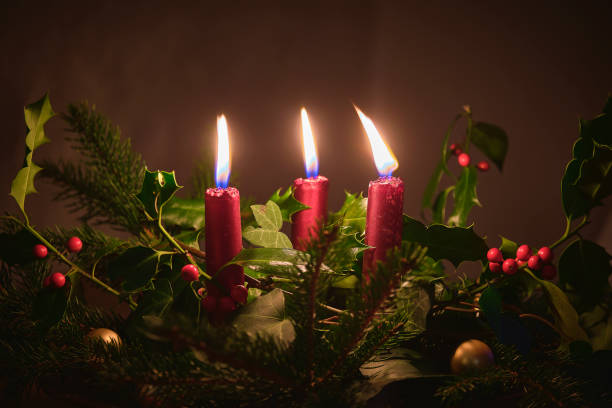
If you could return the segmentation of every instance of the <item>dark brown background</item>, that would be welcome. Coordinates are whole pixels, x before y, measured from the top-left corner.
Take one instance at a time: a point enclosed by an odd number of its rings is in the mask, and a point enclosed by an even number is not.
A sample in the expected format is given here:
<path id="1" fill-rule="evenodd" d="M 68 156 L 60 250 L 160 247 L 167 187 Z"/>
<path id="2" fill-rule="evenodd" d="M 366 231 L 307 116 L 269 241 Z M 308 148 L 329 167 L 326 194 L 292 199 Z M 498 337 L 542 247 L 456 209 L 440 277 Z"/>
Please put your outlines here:
<path id="1" fill-rule="evenodd" d="M 331 180 L 331 206 L 337 208 L 345 190 L 361 191 L 376 174 L 369 147 L 350 102 L 354 101 L 373 119 L 401 162 L 397 173 L 407 185 L 405 212 L 417 217 L 423 189 L 439 155 L 440 142 L 447 125 L 463 104 L 471 104 L 476 118 L 501 125 L 511 137 L 510 149 L 503 175 L 494 170 L 484 175 L 478 193 L 485 208 L 474 211 L 477 232 L 487 234 L 495 245 L 497 233 L 536 245 L 553 242 L 564 230 L 559 182 L 576 136 L 578 115 L 590 118 L 599 112 L 612 85 L 611 13 L 608 1 L 513 3 L 512 7 L 481 2 L 374 2 L 370 1 L 200 2 L 134 2 L 32 2 L 2 2 L 0 13 L 0 111 L 2 138 L 0 183 L 8 194 L 0 194 L 0 207 L 14 212 L 16 207 L 8 195 L 10 181 L 23 161 L 23 106 L 49 90 L 55 110 L 63 110 L 68 102 L 88 99 L 120 126 L 151 168 L 176 169 L 180 183 L 188 184 L 194 161 L 215 144 L 215 116 L 222 111 L 227 115 L 230 126 L 234 172 L 240 174 L 242 194 L 264 201 L 273 190 L 303 175 L 299 129 L 299 107 L 308 107 L 318 144 L 322 174 Z M 74 222 L 59 204 L 50 202 L 52 188 L 39 184 L 42 195 L 28 197 L 28 206 L 36 223 Z M 71 155 L 62 139 L 62 122 L 54 119 L 47 128 L 53 143 L 35 152 L 35 158 Z M 587 234 L 611 248 L 612 222 L 605 207 L 598 210 Z"/>

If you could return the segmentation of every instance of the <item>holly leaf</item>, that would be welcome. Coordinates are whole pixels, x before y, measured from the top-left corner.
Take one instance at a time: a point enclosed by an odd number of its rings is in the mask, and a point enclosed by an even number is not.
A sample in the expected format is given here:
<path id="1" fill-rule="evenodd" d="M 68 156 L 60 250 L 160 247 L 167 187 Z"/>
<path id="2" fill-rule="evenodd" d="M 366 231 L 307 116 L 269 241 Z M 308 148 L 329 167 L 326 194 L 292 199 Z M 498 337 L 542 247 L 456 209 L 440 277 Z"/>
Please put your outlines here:
<path id="1" fill-rule="evenodd" d="M 502 298 L 500 292 L 495 287 L 489 286 L 481 293 L 479 300 L 479 307 L 491 327 L 496 331 L 498 330 L 502 311 Z"/>
<path id="2" fill-rule="evenodd" d="M 145 168 L 145 174 L 141 190 L 136 196 L 143 205 L 147 216 L 151 219 L 157 219 L 159 213 L 165 204 L 174 196 L 175 192 L 183 187 L 177 184 L 174 171 L 170 172 L 160 171 L 150 171 Z"/>
<path id="3" fill-rule="evenodd" d="M 591 346 L 594 351 L 601 350 L 612 350 L 612 313 L 611 313 L 600 305 L 598 305 L 592 310 L 580 315 L 580 322 L 583 328 L 585 327 L 591 340 Z"/>
<path id="4" fill-rule="evenodd" d="M 438 194 L 432 208 L 432 222 L 435 223 L 444 224 L 445 218 L 445 211 L 448 194 L 455 189 L 455 186 L 450 186 Z"/>
<path id="5" fill-rule="evenodd" d="M 174 238 L 178 241 L 187 245 L 195 248 L 200 249 L 199 242 L 200 236 L 204 229 L 200 229 L 198 230 L 187 230 L 183 231 L 178 234 L 174 235 Z"/>
<path id="6" fill-rule="evenodd" d="M 477 179 L 477 173 L 475 167 L 469 166 L 464 168 L 453 192 L 455 205 L 452 213 L 448 220 L 448 225 L 456 225 L 461 227 L 466 226 L 469 213 L 474 205 L 482 206 L 477 197 L 476 191 Z"/>
<path id="7" fill-rule="evenodd" d="M 177 197 L 173 197 L 164 205 L 163 217 L 165 224 L 198 230 L 204 228 L 205 220 L 204 199 L 185 199 Z"/>
<path id="8" fill-rule="evenodd" d="M 283 221 L 290 222 L 292 215 L 300 211 L 310 208 L 309 206 L 305 205 L 296 199 L 293 193 L 293 187 L 288 187 L 285 192 L 281 194 L 282 189 L 279 188 L 272 196 L 270 200 L 278 205 L 280 209 L 282 216 Z"/>
<path id="9" fill-rule="evenodd" d="M 555 320 L 557 328 L 571 341 L 582 340 L 587 341 L 588 337 L 586 333 L 579 324 L 579 319 L 576 311 L 570 303 L 566 295 L 558 286 L 551 282 L 537 278 L 530 270 L 524 270 L 530 276 L 544 288 L 548 296 Z"/>
<path id="10" fill-rule="evenodd" d="M 335 221 L 341 221 L 341 225 L 344 226 L 343 232 L 347 235 L 355 233 L 363 233 L 365 230 L 367 207 L 367 198 L 364 198 L 362 193 L 356 194 L 351 194 L 345 191 L 345 200 L 340 210 L 332 215 L 332 219 Z"/>
<path id="11" fill-rule="evenodd" d="M 58 323 L 62 319 L 66 309 L 67 303 L 67 285 L 60 289 L 44 288 L 36 295 L 33 303 L 33 307 L 32 311 L 33 315 L 33 319 L 42 330 L 46 330 Z"/>
<path id="12" fill-rule="evenodd" d="M 427 227 L 419 221 L 404 214 L 403 233 L 403 240 L 417 243 L 428 248 L 427 255 L 435 260 L 448 259 L 456 268 L 462 261 L 473 261 L 484 260 L 488 248 L 484 240 L 473 231 L 473 226 L 467 227 L 449 227 L 439 224 L 435 224 Z"/>
<path id="13" fill-rule="evenodd" d="M 501 246 L 499 248 L 503 255 L 504 259 L 509 258 L 515 258 L 516 256 L 516 252 L 518 248 L 518 244 L 513 241 L 506 238 L 500 235 L 502 242 Z"/>
<path id="14" fill-rule="evenodd" d="M 32 162 L 33 151 L 40 146 L 50 141 L 45 135 L 44 126 L 49 119 L 55 115 L 52 109 L 48 95 L 49 94 L 45 94 L 42 99 L 29 105 L 24 108 L 24 113 L 25 121 L 28 132 L 25 139 L 26 149 L 26 154 L 23 167 L 18 172 L 11 184 L 10 195 L 14 198 L 22 212 L 27 217 L 25 210 L 25 197 L 30 194 L 37 192 L 34 185 L 35 175 L 43 169 Z"/>
<path id="15" fill-rule="evenodd" d="M 441 262 L 435 260 L 429 256 L 425 256 L 418 266 L 412 269 L 409 276 L 417 282 L 423 282 L 429 284 L 442 279 L 446 276 L 444 268 Z"/>
<path id="16" fill-rule="evenodd" d="M 283 292 L 277 288 L 267 294 L 256 298 L 242 309 L 233 321 L 234 328 L 239 332 L 246 333 L 250 338 L 254 339 L 262 337 L 274 340 L 280 347 L 287 347 L 294 341 L 296 333 L 292 321 L 285 315 L 285 301 Z"/>
<path id="17" fill-rule="evenodd" d="M 612 267 L 610 264 L 611 257 L 604 248 L 591 241 L 585 240 L 576 240 L 569 245 L 560 256 L 558 265 L 559 269 L 560 286 L 576 293 L 577 297 L 574 303 L 578 311 L 584 311 L 589 310 L 599 303 L 606 292 L 609 288 L 608 283 L 608 279 L 612 271 Z"/>
<path id="18" fill-rule="evenodd" d="M 157 251 L 148 247 L 140 246 L 136 246 L 128 249 L 121 255 L 113 260 L 109 265 L 109 277 L 113 280 L 123 280 L 122 287 L 126 292 L 137 292 L 151 287 L 151 281 L 157 274 L 161 256 L 164 254 L 172 254 L 168 252 Z"/>
<path id="19" fill-rule="evenodd" d="M 252 244 L 266 248 L 292 248 L 292 244 L 287 235 L 276 230 L 271 230 L 249 226 L 243 230 L 243 237 Z"/>
<path id="20" fill-rule="evenodd" d="M 500 171 L 502 170 L 504 161 L 508 150 L 508 137 L 504 130 L 495 125 L 482 122 L 477 122 L 472 126 L 471 142 L 480 150 L 497 166 Z"/>
<path id="21" fill-rule="evenodd" d="M 143 297 L 138 301 L 138 306 L 133 313 L 137 316 L 143 316 L 147 315 L 152 316 L 162 316 L 167 311 L 173 300 L 173 290 L 170 281 L 167 279 L 160 279 L 155 282 L 155 288 L 152 290 L 144 292 Z"/>

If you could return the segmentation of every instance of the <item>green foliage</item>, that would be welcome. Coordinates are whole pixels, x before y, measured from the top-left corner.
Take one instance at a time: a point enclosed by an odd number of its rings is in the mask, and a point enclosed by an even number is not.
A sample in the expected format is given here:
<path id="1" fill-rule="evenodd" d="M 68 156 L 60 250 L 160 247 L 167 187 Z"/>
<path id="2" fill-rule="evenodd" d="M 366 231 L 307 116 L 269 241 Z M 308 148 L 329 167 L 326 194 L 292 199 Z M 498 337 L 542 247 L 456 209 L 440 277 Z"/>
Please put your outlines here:
<path id="1" fill-rule="evenodd" d="M 177 190 L 183 187 L 177 184 L 174 171 L 170 172 L 160 171 L 153 171 L 145 170 L 144 178 L 141 190 L 136 196 L 143 205 L 147 214 L 152 220 L 156 220 L 167 202 L 172 199 Z"/>
<path id="2" fill-rule="evenodd" d="M 137 246 L 128 249 L 121 255 L 112 261 L 109 267 L 109 277 L 113 280 L 123 279 L 122 288 L 127 292 L 140 292 L 144 289 L 150 288 L 151 282 L 157 273 L 163 255 L 168 255 L 171 253 L 163 253 L 147 247 L 141 246 Z"/>
<path id="3" fill-rule="evenodd" d="M 195 230 L 200 230 L 204 228 L 205 219 L 204 200 L 199 198 L 193 199 L 185 199 L 174 196 L 165 203 L 163 214 L 164 221 L 166 225 L 172 225 L 184 228 L 191 228 Z"/>
<path id="4" fill-rule="evenodd" d="M 475 122 L 472 128 L 471 142 L 480 150 L 497 166 L 500 171 L 502 170 L 504 161 L 508 150 L 508 137 L 504 130 L 495 125 L 482 122 Z"/>
<path id="5" fill-rule="evenodd" d="M 18 172 L 11 185 L 10 195 L 15 199 L 19 207 L 27 220 L 27 216 L 25 210 L 25 199 L 27 195 L 37 192 L 34 185 L 34 177 L 43 169 L 32 161 L 32 156 L 35 149 L 49 141 L 44 132 L 44 126 L 49 119 L 55 115 L 51 106 L 48 94 L 45 94 L 42 99 L 29 105 L 24 108 L 24 112 L 25 120 L 28 131 L 25 141 L 26 147 L 26 154 L 23 167 Z"/>
<path id="6" fill-rule="evenodd" d="M 343 227 L 342 231 L 345 234 L 363 233 L 365 229 L 367 205 L 367 198 L 364 198 L 362 193 L 356 194 L 351 194 L 345 191 L 345 200 L 339 211 L 333 214 L 331 218 L 333 223 L 338 223 Z"/>
<path id="7" fill-rule="evenodd" d="M 294 195 L 293 187 L 291 187 L 286 189 L 284 193 L 281 194 L 282 189 L 278 189 L 272 196 L 270 200 L 278 205 L 280 209 L 282 216 L 282 220 L 286 222 L 291 222 L 292 215 L 302 210 L 310 208 L 297 200 Z"/>
<path id="8" fill-rule="evenodd" d="M 467 225 L 467 218 L 473 206 L 482 206 L 477 197 L 476 192 L 477 178 L 476 167 L 469 166 L 464 168 L 460 177 L 453 191 L 455 205 L 452 213 L 448 220 L 448 224 L 463 227 Z"/>
<path id="9" fill-rule="evenodd" d="M 513 258 L 516 256 L 516 252 L 518 248 L 518 244 L 511 240 L 502 236 L 500 236 L 502 243 L 499 248 L 504 258 Z"/>
<path id="10" fill-rule="evenodd" d="M 249 226 L 243 231 L 243 237 L 248 241 L 254 245 L 261 246 L 267 248 L 292 248 L 292 245 L 288 237 L 283 233 L 279 231 L 283 223 L 283 217 L 279 206 L 274 201 L 269 201 L 264 205 L 252 205 L 251 208 L 255 218 L 260 228 Z"/>

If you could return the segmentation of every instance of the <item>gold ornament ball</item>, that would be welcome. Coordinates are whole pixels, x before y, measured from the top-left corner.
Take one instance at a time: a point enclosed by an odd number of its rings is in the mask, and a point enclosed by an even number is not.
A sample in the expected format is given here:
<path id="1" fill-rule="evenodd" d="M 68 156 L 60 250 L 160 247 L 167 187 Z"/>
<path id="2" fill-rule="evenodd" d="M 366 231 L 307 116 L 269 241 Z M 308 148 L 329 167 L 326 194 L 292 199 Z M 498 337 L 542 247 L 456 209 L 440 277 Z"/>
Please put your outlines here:
<path id="1" fill-rule="evenodd" d="M 93 340 L 100 340 L 107 344 L 115 343 L 116 345 L 120 346 L 122 342 L 118 334 L 112 330 L 105 328 L 98 328 L 91 331 L 87 336 L 88 339 Z"/>
<path id="2" fill-rule="evenodd" d="M 494 358 L 493 353 L 489 346 L 480 340 L 473 339 L 461 343 L 457 348 L 451 360 L 451 371 L 455 374 L 477 371 L 490 367 L 494 364 Z"/>

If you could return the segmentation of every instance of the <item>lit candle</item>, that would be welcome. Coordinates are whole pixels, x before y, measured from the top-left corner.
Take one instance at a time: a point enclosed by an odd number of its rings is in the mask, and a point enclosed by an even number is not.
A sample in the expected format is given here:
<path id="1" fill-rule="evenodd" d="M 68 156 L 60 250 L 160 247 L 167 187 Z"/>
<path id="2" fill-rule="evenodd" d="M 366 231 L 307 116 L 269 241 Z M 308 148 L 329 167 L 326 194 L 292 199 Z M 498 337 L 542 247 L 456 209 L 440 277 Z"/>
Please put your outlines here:
<path id="1" fill-rule="evenodd" d="M 355 108 L 369 139 L 373 154 L 376 167 L 380 177 L 369 183 L 365 236 L 366 245 L 373 247 L 365 251 L 363 261 L 363 274 L 365 282 L 369 281 L 370 274 L 374 273 L 377 261 L 385 261 L 388 252 L 401 244 L 403 201 L 404 186 L 400 178 L 392 177 L 392 173 L 398 166 L 398 162 L 390 149 L 386 146 L 371 119 L 355 106 Z"/>
<path id="2" fill-rule="evenodd" d="M 300 211 L 293 215 L 292 220 L 292 241 L 294 248 L 301 250 L 305 250 L 311 237 L 316 234 L 319 226 L 326 221 L 327 215 L 328 179 L 318 175 L 318 171 L 319 165 L 313 136 L 306 109 L 302 107 L 301 112 L 302 134 L 304 155 L 306 174 L 307 178 L 299 178 L 295 180 L 293 184 L 294 190 L 294 195 L 297 200 L 311 208 Z"/>
<path id="3" fill-rule="evenodd" d="M 235 308 L 235 303 L 230 296 L 230 291 L 234 285 L 244 285 L 244 273 L 242 268 L 236 265 L 232 265 L 219 271 L 221 267 L 237 255 L 242 249 L 242 237 L 240 211 L 240 200 L 239 191 L 233 187 L 228 187 L 230 172 L 230 157 L 227 121 L 223 115 L 217 117 L 218 147 L 215 177 L 216 187 L 207 189 L 205 196 L 205 240 L 207 273 L 212 276 L 218 282 L 207 282 L 208 294 L 203 304 L 213 320 L 218 320 Z"/>

